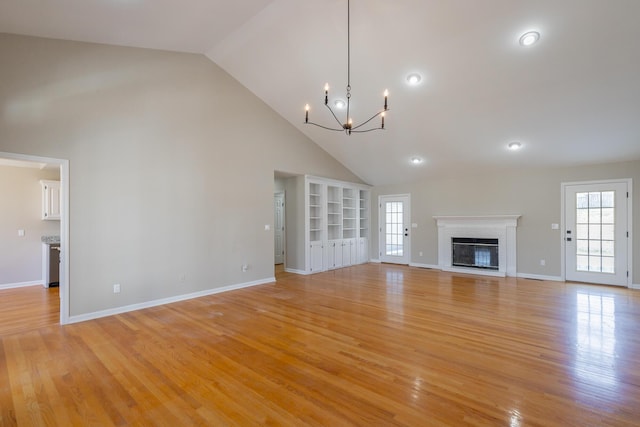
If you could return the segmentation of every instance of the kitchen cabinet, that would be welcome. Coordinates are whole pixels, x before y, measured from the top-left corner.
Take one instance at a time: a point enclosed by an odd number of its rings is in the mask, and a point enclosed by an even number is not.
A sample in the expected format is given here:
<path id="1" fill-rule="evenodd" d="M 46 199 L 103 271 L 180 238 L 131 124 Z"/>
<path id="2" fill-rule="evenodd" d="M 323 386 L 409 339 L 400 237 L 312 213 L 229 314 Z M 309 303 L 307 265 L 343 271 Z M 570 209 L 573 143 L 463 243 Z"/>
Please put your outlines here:
<path id="1" fill-rule="evenodd" d="M 44 220 L 60 220 L 61 214 L 61 187 L 59 181 L 41 180 L 42 194 L 42 213 L 41 218 Z"/>

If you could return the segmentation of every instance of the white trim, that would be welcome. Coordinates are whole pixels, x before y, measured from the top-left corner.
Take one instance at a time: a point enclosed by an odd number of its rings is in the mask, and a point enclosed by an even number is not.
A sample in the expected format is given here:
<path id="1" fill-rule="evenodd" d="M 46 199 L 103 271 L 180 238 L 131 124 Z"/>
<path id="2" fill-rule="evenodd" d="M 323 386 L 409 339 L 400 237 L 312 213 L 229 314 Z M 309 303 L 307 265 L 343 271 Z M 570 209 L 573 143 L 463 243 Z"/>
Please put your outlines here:
<path id="1" fill-rule="evenodd" d="M 561 276 L 562 281 L 566 281 L 566 243 L 565 238 L 566 223 L 565 219 L 566 187 L 576 185 L 590 185 L 599 184 L 626 183 L 629 196 L 627 202 L 627 229 L 628 233 L 627 244 L 627 272 L 628 270 L 627 285 L 628 288 L 634 288 L 633 279 L 633 193 L 632 178 L 624 178 L 622 179 L 616 179 L 592 181 L 564 182 L 561 183 L 561 222 L 560 226 L 561 264 Z"/>
<path id="2" fill-rule="evenodd" d="M 369 262 L 371 263 L 380 264 L 382 263 L 380 259 L 370 259 Z"/>
<path id="3" fill-rule="evenodd" d="M 30 282 L 9 283 L 7 284 L 0 284 L 0 290 L 9 289 L 19 288 L 33 286 L 38 285 L 42 285 L 42 281 L 32 281 Z"/>
<path id="4" fill-rule="evenodd" d="M 506 277 L 506 273 L 501 271 L 491 270 L 485 270 L 478 268 L 451 267 L 443 267 L 440 269 L 444 272 L 448 272 L 455 273 L 476 275 L 496 277 Z"/>
<path id="5" fill-rule="evenodd" d="M 285 268 L 285 272 L 297 274 L 302 275 L 308 275 L 313 274 L 312 272 L 308 272 L 303 270 L 289 268 Z"/>
<path id="6" fill-rule="evenodd" d="M 407 227 L 412 230 L 411 225 L 412 221 L 411 202 L 411 193 L 404 193 L 402 194 L 384 194 L 378 195 L 378 204 L 377 208 L 378 216 L 378 251 L 381 261 L 384 252 L 385 254 L 385 233 L 382 231 L 383 227 L 383 223 L 387 220 L 384 220 L 384 214 L 382 214 L 382 199 L 394 199 L 407 198 L 407 206 L 408 216 Z M 406 254 L 405 256 L 408 262 L 407 264 L 401 263 L 396 263 L 399 265 L 409 265 L 411 261 L 412 255 L 411 250 L 413 238 L 412 235 L 414 231 L 408 231 L 407 242 L 404 246 L 406 249 Z M 388 261 L 389 263 L 393 263 L 393 261 Z"/>
<path id="7" fill-rule="evenodd" d="M 412 267 L 440 270 L 440 267 L 437 265 L 426 264 L 420 263 L 410 263 L 409 266 Z"/>
<path id="8" fill-rule="evenodd" d="M 233 285 L 171 297 L 121 307 L 68 317 L 68 324 L 81 322 L 143 309 L 154 307 L 211 295 L 269 283 L 275 282 L 275 277 L 271 277 L 260 280 Z"/>
<path id="9" fill-rule="evenodd" d="M 69 161 L 70 160 L 4 152 L 0 152 L 0 157 L 8 159 L 40 163 L 55 164 L 59 166 L 60 170 L 60 186 L 62 194 L 60 226 L 60 254 L 62 261 L 60 266 L 59 279 L 60 315 L 60 324 L 67 324 L 70 316 L 69 297 L 69 273 L 70 269 L 69 254 L 70 253 L 69 246 Z"/>
<path id="10" fill-rule="evenodd" d="M 559 276 L 553 276 L 541 275 L 525 273 L 518 273 L 516 277 L 518 278 L 527 279 L 538 280 L 549 281 L 564 282 L 564 280 Z"/>
<path id="11" fill-rule="evenodd" d="M 522 215 L 506 215 L 466 216 L 433 216 L 436 220 L 438 229 L 438 266 L 444 271 L 468 273 L 470 269 L 478 272 L 475 274 L 498 277 L 513 276 L 517 275 L 516 231 L 518 219 Z M 499 256 L 498 270 L 487 270 L 456 267 L 452 265 L 452 239 L 455 237 L 497 238 L 499 243 L 498 258 Z"/>
<path id="12" fill-rule="evenodd" d="M 640 284 L 632 284 L 630 287 L 631 288 L 629 289 L 640 290 Z"/>

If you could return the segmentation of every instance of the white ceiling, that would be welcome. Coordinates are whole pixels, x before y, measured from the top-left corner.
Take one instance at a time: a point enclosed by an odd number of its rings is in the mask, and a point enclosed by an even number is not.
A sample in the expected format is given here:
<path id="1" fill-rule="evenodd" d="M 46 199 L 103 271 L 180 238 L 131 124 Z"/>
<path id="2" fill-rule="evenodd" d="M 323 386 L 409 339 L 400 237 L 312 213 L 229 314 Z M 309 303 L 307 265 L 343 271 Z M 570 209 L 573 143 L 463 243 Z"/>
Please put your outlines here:
<path id="1" fill-rule="evenodd" d="M 332 88 L 330 97 L 344 97 L 346 82 L 346 0 L 0 0 L 0 32 L 181 51 L 204 53 L 284 117 L 368 183 L 378 185 L 409 181 L 455 170 L 482 170 L 486 168 L 573 165 L 640 159 L 640 0 L 352 0 L 352 113 L 356 122 L 369 117 L 382 107 L 382 91 L 390 90 L 386 130 L 349 136 L 304 125 L 304 104 L 311 104 L 311 119 L 331 126 L 331 117 L 323 105 L 323 84 L 328 81 Z M 542 34 L 539 43 L 526 49 L 518 44 L 519 35 L 533 28 Z M 423 74 L 423 83 L 410 88 L 404 79 L 411 71 Z M 506 149 L 507 143 L 520 140 L 524 147 L 515 153 Z M 413 155 L 426 160 L 418 167 L 408 162 Z"/>

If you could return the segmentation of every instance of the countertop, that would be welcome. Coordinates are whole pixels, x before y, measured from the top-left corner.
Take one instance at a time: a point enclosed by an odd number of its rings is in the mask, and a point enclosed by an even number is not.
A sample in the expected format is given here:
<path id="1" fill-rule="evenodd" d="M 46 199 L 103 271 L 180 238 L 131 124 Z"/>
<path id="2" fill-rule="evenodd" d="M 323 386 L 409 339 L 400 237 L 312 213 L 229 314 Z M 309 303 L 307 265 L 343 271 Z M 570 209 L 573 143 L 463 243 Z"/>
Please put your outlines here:
<path id="1" fill-rule="evenodd" d="M 41 239 L 42 243 L 49 244 L 60 244 L 60 236 L 58 235 L 53 235 L 49 236 L 42 236 Z"/>

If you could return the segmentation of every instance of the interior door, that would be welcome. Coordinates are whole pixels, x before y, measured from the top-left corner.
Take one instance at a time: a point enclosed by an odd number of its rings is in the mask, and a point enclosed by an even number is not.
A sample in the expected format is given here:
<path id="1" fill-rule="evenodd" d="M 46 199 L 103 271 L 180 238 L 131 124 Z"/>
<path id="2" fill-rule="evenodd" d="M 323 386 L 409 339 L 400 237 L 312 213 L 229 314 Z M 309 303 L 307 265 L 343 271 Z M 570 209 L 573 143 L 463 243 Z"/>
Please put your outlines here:
<path id="1" fill-rule="evenodd" d="M 565 228 L 564 232 L 565 250 L 566 280 L 613 285 L 628 286 L 628 182 L 603 182 L 584 184 L 569 184 L 565 186 Z"/>
<path id="2" fill-rule="evenodd" d="M 380 234 L 379 238 L 380 246 L 380 260 L 383 262 L 401 264 L 409 264 L 410 260 L 410 195 L 394 195 L 392 196 L 380 196 L 379 201 L 379 218 L 380 226 L 379 230 Z"/>
<path id="3" fill-rule="evenodd" d="M 275 264 L 280 264 L 284 263 L 284 235 L 285 231 L 284 222 L 284 218 L 285 196 L 283 192 L 274 193 L 274 244 Z"/>

